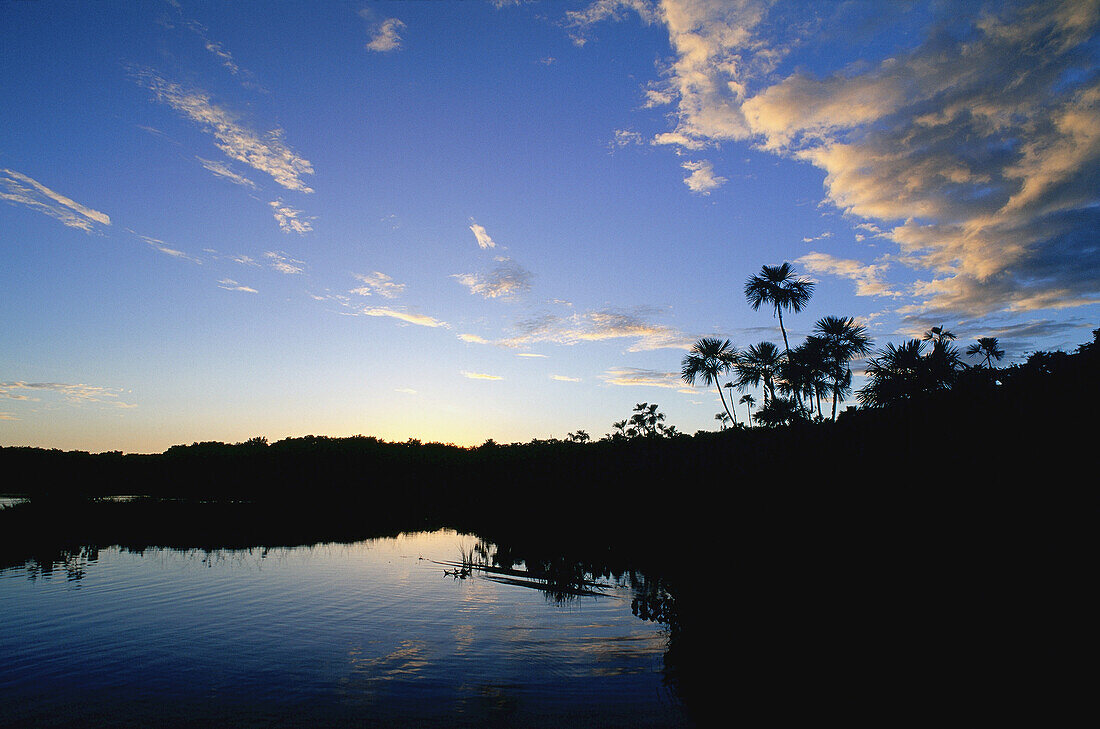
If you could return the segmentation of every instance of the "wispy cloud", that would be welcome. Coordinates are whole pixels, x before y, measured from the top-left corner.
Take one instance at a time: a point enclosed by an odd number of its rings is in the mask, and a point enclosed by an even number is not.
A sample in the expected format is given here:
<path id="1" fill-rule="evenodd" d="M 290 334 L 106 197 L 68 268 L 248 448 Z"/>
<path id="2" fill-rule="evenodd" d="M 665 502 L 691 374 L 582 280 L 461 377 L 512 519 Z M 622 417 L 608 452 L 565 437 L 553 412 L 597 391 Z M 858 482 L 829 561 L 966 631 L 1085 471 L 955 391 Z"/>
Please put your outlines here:
<path id="1" fill-rule="evenodd" d="M 577 382 L 581 382 L 581 378 L 572 377 L 568 376 L 554 374 L 550 376 L 550 379 L 555 381 L 570 382 L 574 383 Z"/>
<path id="2" fill-rule="evenodd" d="M 302 211 L 285 204 L 280 200 L 268 202 L 272 209 L 274 218 L 282 231 L 287 234 L 292 232 L 302 235 L 313 230 L 311 221 L 315 218 L 303 215 Z"/>
<path id="3" fill-rule="evenodd" d="M 314 192 L 301 178 L 305 175 L 312 175 L 314 171 L 312 164 L 285 143 L 283 130 L 277 128 L 261 135 L 240 122 L 236 114 L 214 103 L 209 94 L 203 90 L 186 88 L 179 84 L 166 80 L 150 69 L 133 68 L 130 73 L 137 82 L 152 92 L 156 100 L 167 105 L 214 137 L 216 146 L 228 157 L 269 175 L 281 186 L 287 189 L 305 193 Z"/>
<path id="4" fill-rule="evenodd" d="M 632 352 L 647 351 L 666 348 L 689 349 L 694 339 L 672 328 L 649 320 L 656 312 L 643 307 L 630 310 L 610 308 L 565 316 L 553 314 L 544 314 L 519 322 L 515 327 L 516 332 L 499 343 L 505 346 L 518 347 L 537 342 L 548 342 L 563 345 L 574 345 L 584 342 L 595 342 L 622 339 L 633 340 L 627 350 Z"/>
<path id="5" fill-rule="evenodd" d="M 201 157 L 197 157 L 203 167 L 217 176 L 221 177 L 239 185 L 253 189 L 257 189 L 257 184 L 233 170 L 227 163 L 215 160 L 209 160 Z"/>
<path id="6" fill-rule="evenodd" d="M 218 281 L 219 288 L 231 291 L 235 291 L 251 293 L 258 293 L 256 289 L 246 286 L 238 284 L 239 283 L 234 280 L 226 278 Z"/>
<path id="7" fill-rule="evenodd" d="M 375 294 L 390 299 L 395 298 L 402 294 L 407 285 L 394 282 L 391 277 L 383 273 L 375 271 L 369 274 L 353 274 L 355 278 L 362 282 L 363 286 L 350 290 L 350 293 L 362 296 L 368 296 Z"/>
<path id="8" fill-rule="evenodd" d="M 35 382 L 14 381 L 10 382 L 0 382 L 0 398 L 27 401 L 39 401 L 42 395 L 51 394 L 60 396 L 63 401 L 77 405 L 89 403 L 100 404 L 120 408 L 132 408 L 137 406 L 120 399 L 125 390 L 92 385 L 51 382 Z"/>
<path id="9" fill-rule="evenodd" d="M 0 171 L 0 199 L 23 205 L 55 218 L 67 226 L 90 232 L 98 225 L 109 226 L 111 222 L 108 215 L 78 203 L 23 174 L 3 167 Z"/>
<path id="10" fill-rule="evenodd" d="M 496 244 L 489 235 L 484 227 L 478 224 L 471 219 L 469 228 L 474 234 L 478 244 L 481 249 L 489 249 L 494 248 Z"/>
<path id="11" fill-rule="evenodd" d="M 411 313 L 404 311 L 386 308 L 372 307 L 359 309 L 358 313 L 362 315 L 374 317 L 386 317 L 395 319 L 410 324 L 434 328 L 439 327 L 447 327 L 446 323 L 429 316 Z"/>
<path id="12" fill-rule="evenodd" d="M 510 258 L 497 258 L 498 264 L 491 272 L 483 274 L 472 273 L 451 275 L 460 283 L 468 288 L 472 294 L 476 294 L 486 298 L 496 298 L 510 300 L 528 292 L 531 288 L 531 280 L 533 275 Z"/>
<path id="13" fill-rule="evenodd" d="M 678 373 L 628 367 L 610 368 L 601 376 L 602 380 L 608 384 L 619 386 L 642 387 L 654 387 L 679 390 L 685 390 L 684 385 Z"/>
<path id="14" fill-rule="evenodd" d="M 280 273 L 287 275 L 294 275 L 303 273 L 304 269 L 304 262 L 290 257 L 286 254 L 282 252 L 272 251 L 264 252 L 264 257 L 268 259 L 270 267 Z"/>
<path id="15" fill-rule="evenodd" d="M 360 17 L 367 21 L 369 25 L 370 40 L 364 47 L 369 50 L 376 52 L 389 52 L 401 49 L 402 40 L 400 33 L 406 26 L 404 22 L 396 18 L 389 18 L 379 21 L 374 20 L 374 14 L 368 9 L 364 9 L 359 12 Z"/>
<path id="16" fill-rule="evenodd" d="M 489 344 L 490 342 L 479 335 L 464 333 L 458 335 L 458 338 L 462 341 L 469 343 L 480 344 Z"/>
<path id="17" fill-rule="evenodd" d="M 151 247 L 160 252 L 171 257 L 192 262 L 198 265 L 202 264 L 201 260 L 181 250 L 172 247 L 164 241 L 153 237 L 136 233 L 137 232 L 127 231 L 139 238 Z"/>
<path id="18" fill-rule="evenodd" d="M 416 395 L 418 394 L 415 389 L 407 388 L 395 388 L 394 391 L 404 394 L 411 395 Z"/>
<path id="19" fill-rule="evenodd" d="M 503 379 L 503 377 L 490 374 L 466 371 L 462 371 L 461 374 L 468 379 L 497 381 Z"/>

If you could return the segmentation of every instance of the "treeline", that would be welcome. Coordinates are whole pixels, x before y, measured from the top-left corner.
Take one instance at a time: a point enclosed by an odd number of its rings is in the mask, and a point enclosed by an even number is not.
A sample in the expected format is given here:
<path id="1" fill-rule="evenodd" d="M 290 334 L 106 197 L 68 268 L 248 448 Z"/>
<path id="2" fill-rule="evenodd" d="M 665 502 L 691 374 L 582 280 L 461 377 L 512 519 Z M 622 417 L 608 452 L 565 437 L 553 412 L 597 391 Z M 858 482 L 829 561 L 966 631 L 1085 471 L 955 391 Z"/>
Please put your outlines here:
<path id="1" fill-rule="evenodd" d="M 582 442 L 574 437 L 507 444 L 489 442 L 473 448 L 411 440 L 400 444 L 362 436 L 339 438 L 308 436 L 268 443 L 263 437 L 236 444 L 206 442 L 175 446 L 160 454 L 87 453 L 17 447 L 0 448 L 0 467 L 9 477 L 3 491 L 37 497 L 86 497 L 128 494 L 208 500 L 255 500 L 292 504 L 322 500 L 357 502 L 397 514 L 419 514 L 426 518 L 497 510 L 568 516 L 571 510 L 614 509 L 635 501 L 676 505 L 683 501 L 825 483 L 835 477 L 849 483 L 916 480 L 923 474 L 951 481 L 986 474 L 1018 475 L 1029 470 L 1060 468 L 1062 459 L 1085 458 L 1072 450 L 1095 440 L 1100 348 L 1095 339 L 1072 353 L 1035 353 L 1024 363 L 1001 369 L 979 368 L 960 374 L 951 388 L 916 391 L 882 406 L 847 410 L 835 422 L 796 420 L 786 427 L 700 432 L 690 436 L 654 427 L 646 435 Z"/>

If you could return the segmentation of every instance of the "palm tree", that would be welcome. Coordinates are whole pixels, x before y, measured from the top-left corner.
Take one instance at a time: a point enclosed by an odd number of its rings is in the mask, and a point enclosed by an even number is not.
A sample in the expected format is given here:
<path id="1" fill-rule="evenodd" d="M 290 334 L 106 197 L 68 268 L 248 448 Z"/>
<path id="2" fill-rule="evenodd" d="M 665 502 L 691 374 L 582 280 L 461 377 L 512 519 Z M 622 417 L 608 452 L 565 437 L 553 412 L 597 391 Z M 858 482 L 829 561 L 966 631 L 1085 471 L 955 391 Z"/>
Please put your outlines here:
<path id="1" fill-rule="evenodd" d="M 661 424 L 666 414 L 658 412 L 658 404 L 638 403 L 634 408 L 634 414 L 630 419 L 631 428 L 627 432 L 633 437 L 650 437 L 658 435 L 662 428 Z"/>
<path id="2" fill-rule="evenodd" d="M 863 325 L 856 324 L 854 318 L 827 316 L 815 323 L 814 332 L 825 342 L 825 350 L 831 366 L 832 389 L 832 419 L 836 420 L 836 410 L 838 397 L 843 395 L 850 388 L 851 374 L 849 363 L 851 359 L 870 353 L 871 340 Z"/>
<path id="3" fill-rule="evenodd" d="M 924 342 L 912 338 L 896 348 L 891 342 L 875 357 L 868 360 L 867 367 L 868 384 L 857 393 L 857 397 L 862 404 L 872 407 L 883 407 L 913 398 L 925 390 L 925 364 L 923 354 Z"/>
<path id="4" fill-rule="evenodd" d="M 758 310 L 765 302 L 774 305 L 774 312 L 778 316 L 786 351 L 789 356 L 790 348 L 782 317 L 782 310 L 786 309 L 800 313 L 811 297 L 815 286 L 814 282 L 796 275 L 790 263 L 785 262 L 778 266 L 763 266 L 760 273 L 749 277 L 745 283 L 744 292 L 749 303 L 753 310 Z"/>
<path id="5" fill-rule="evenodd" d="M 980 355 L 984 357 L 985 363 L 989 370 L 993 368 L 992 362 L 1001 360 L 1005 354 L 1004 350 L 999 349 L 999 343 L 996 337 L 983 337 L 977 339 L 977 343 L 969 346 L 966 351 L 967 356 Z"/>
<path id="6" fill-rule="evenodd" d="M 739 376 L 738 381 L 738 386 L 756 386 L 763 383 L 764 388 L 765 406 L 772 399 L 776 399 L 775 386 L 775 380 L 779 374 L 783 357 L 774 343 L 761 341 L 758 345 L 752 345 L 738 357 L 736 364 Z"/>
<path id="7" fill-rule="evenodd" d="M 751 394 L 745 394 L 740 398 L 739 403 L 746 404 L 748 413 L 748 421 L 750 428 L 752 424 L 752 408 L 755 404 L 755 400 Z"/>
<path id="8" fill-rule="evenodd" d="M 721 430 L 725 430 L 728 426 L 727 425 L 730 421 L 730 416 L 724 412 L 720 412 L 715 415 L 715 419 L 719 421 L 720 423 Z"/>
<path id="9" fill-rule="evenodd" d="M 715 385 L 726 413 L 733 417 L 726 403 L 719 380 L 721 376 L 730 371 L 737 361 L 738 353 L 728 339 L 724 341 L 710 337 L 705 337 L 698 340 L 693 346 L 690 353 L 682 360 L 682 379 L 689 384 L 694 386 L 696 379 L 701 379 L 705 385 Z"/>
<path id="10" fill-rule="evenodd" d="M 957 339 L 956 335 L 940 326 L 935 326 L 926 331 L 922 337 L 922 341 L 931 341 L 933 344 L 933 349 L 944 346 L 949 342 Z"/>
<path id="11" fill-rule="evenodd" d="M 736 426 L 737 422 L 736 408 L 734 406 L 734 399 L 733 388 L 735 387 L 735 383 L 731 382 L 727 382 L 723 387 L 724 387 L 730 391 L 730 410 L 733 420 L 733 422 Z"/>

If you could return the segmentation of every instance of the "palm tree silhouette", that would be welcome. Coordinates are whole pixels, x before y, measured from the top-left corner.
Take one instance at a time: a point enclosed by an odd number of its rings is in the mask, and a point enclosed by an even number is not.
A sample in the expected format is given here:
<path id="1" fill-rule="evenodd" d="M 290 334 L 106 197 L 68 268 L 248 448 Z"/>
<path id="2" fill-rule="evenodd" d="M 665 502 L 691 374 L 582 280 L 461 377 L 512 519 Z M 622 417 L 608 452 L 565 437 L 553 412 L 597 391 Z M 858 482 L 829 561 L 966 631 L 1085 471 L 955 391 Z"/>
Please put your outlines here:
<path id="1" fill-rule="evenodd" d="M 730 421 L 730 416 L 724 412 L 720 412 L 715 415 L 715 419 L 720 422 L 721 430 L 725 430 L 727 427 L 727 425 Z"/>
<path id="2" fill-rule="evenodd" d="M 737 425 L 738 419 L 737 421 L 736 409 L 734 406 L 734 395 L 732 391 L 736 384 L 732 382 L 728 382 L 723 386 L 730 391 L 730 411 L 733 419 L 733 423 Z"/>
<path id="3" fill-rule="evenodd" d="M 763 383 L 764 390 L 765 406 L 772 399 L 776 399 L 775 386 L 775 380 L 780 372 L 781 363 L 784 359 L 775 344 L 766 341 L 751 346 L 739 356 L 736 364 L 739 376 L 738 381 L 738 386 L 756 386 Z"/>
<path id="4" fill-rule="evenodd" d="M 726 413 L 733 419 L 730 409 L 726 404 L 719 381 L 721 376 L 729 371 L 737 361 L 738 353 L 728 339 L 723 341 L 713 337 L 705 337 L 698 340 L 693 346 L 689 354 L 683 358 L 681 376 L 684 381 L 694 386 L 696 379 L 701 379 L 705 385 L 715 384 Z"/>
<path id="5" fill-rule="evenodd" d="M 989 370 L 993 368 L 992 362 L 1001 360 L 1005 354 L 1004 350 L 999 349 L 999 343 L 997 338 L 993 337 L 983 337 L 977 339 L 977 343 L 969 346 L 966 351 L 967 356 L 980 355 L 984 357 L 985 363 Z"/>
<path id="6" fill-rule="evenodd" d="M 745 394 L 740 398 L 739 403 L 746 404 L 748 413 L 748 421 L 750 428 L 752 424 L 752 408 L 755 404 L 755 400 L 751 394 Z"/>
<path id="7" fill-rule="evenodd" d="M 778 316 L 786 351 L 789 356 L 790 348 L 782 317 L 782 310 L 786 309 L 800 313 L 811 297 L 815 286 L 814 282 L 796 275 L 790 263 L 785 262 L 778 266 L 762 266 L 761 273 L 750 276 L 745 283 L 744 292 L 749 303 L 753 310 L 758 310 L 765 302 L 774 305 L 774 312 Z"/>
<path id="8" fill-rule="evenodd" d="M 836 419 L 837 398 L 850 389 L 851 375 L 849 364 L 851 359 L 870 353 L 871 340 L 863 325 L 856 324 L 854 318 L 827 316 L 815 323 L 814 331 L 824 342 L 831 369 L 832 385 L 832 420 Z"/>

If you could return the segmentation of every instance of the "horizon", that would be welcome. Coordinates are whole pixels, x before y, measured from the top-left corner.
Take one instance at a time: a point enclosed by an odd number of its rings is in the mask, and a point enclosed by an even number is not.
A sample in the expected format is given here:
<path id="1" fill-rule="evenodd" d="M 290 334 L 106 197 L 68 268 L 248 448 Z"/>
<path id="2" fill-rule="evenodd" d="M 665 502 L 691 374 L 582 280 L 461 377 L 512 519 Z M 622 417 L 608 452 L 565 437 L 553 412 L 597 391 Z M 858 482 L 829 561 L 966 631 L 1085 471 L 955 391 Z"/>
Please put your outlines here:
<path id="1" fill-rule="evenodd" d="M 768 306 L 752 311 L 742 287 L 763 266 L 788 262 L 817 285 L 805 310 L 783 314 L 792 349 L 825 316 L 852 316 L 869 330 L 875 351 L 943 325 L 963 349 L 979 337 L 998 337 L 1009 365 L 1038 350 L 1074 350 L 1100 323 L 1100 0 L 953 5 L 675 0 L 293 3 L 229 6 L 169 0 L 144 4 L 7 3 L 0 7 L 5 123 L 0 131 L 0 222 L 4 331 L 0 341 L 0 445 L 159 454 L 173 445 L 317 436 L 472 446 L 558 438 L 580 429 L 598 439 L 642 401 L 656 404 L 682 432 L 719 429 L 715 389 L 680 380 L 680 360 L 699 337 L 729 338 L 737 348 L 783 338 Z"/>

